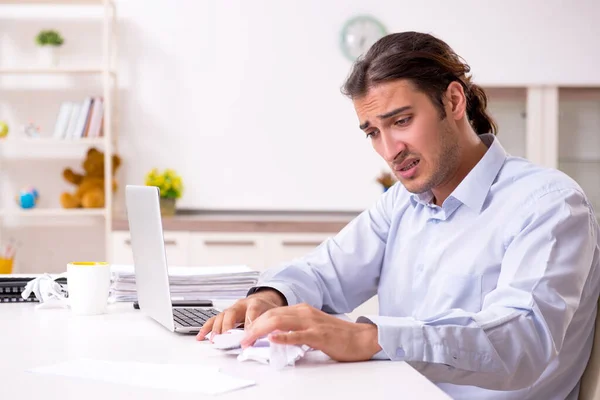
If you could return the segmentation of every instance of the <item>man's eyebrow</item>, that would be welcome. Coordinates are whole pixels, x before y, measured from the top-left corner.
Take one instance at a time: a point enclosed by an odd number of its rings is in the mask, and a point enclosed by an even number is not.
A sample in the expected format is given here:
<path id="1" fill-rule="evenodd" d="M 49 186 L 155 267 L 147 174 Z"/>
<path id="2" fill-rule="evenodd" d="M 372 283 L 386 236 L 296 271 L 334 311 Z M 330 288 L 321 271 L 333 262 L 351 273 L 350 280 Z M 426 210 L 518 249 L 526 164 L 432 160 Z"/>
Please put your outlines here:
<path id="1" fill-rule="evenodd" d="M 389 118 L 396 115 L 406 111 L 412 108 L 411 106 L 404 106 L 399 108 L 398 108 L 381 115 L 378 116 L 379 119 L 384 119 Z"/>
<path id="2" fill-rule="evenodd" d="M 399 108 L 398 108 L 377 116 L 377 118 L 382 119 L 386 119 L 409 110 L 413 107 L 411 106 L 404 106 Z M 358 126 L 362 131 L 370 126 L 370 121 L 366 121 Z"/>

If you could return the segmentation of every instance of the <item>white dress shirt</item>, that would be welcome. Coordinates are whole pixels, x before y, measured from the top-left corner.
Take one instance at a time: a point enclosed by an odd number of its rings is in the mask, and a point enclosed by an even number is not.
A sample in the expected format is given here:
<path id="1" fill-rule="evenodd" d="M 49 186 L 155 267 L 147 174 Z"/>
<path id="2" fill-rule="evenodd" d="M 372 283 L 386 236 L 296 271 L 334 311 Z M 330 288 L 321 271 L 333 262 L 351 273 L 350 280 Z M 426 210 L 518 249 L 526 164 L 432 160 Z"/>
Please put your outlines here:
<path id="1" fill-rule="evenodd" d="M 383 194 L 373 207 L 360 214 L 335 236 L 327 240 L 309 254 L 267 271 L 261 277 L 257 287 L 271 287 L 280 291 L 291 305 L 304 302 L 330 313 L 347 313 L 378 293 L 380 315 L 364 315 L 358 321 L 378 325 L 378 343 L 384 349 L 373 358 L 407 362 L 456 399 L 577 399 L 580 378 L 590 355 L 600 286 L 599 253 L 600 230 L 592 207 L 578 184 L 560 171 L 537 166 L 524 159 L 508 156 L 497 138 L 487 133 L 481 137 L 489 150 L 440 207 L 432 203 L 432 193 L 412 195 L 399 182 Z"/>

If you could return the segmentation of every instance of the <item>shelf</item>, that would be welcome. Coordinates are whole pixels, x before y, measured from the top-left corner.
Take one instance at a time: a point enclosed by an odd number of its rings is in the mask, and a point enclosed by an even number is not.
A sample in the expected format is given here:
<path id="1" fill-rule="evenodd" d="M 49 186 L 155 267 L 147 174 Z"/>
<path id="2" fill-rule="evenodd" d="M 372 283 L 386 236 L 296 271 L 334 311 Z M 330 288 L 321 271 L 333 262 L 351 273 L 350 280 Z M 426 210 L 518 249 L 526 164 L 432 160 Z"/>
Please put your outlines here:
<path id="1" fill-rule="evenodd" d="M 60 139 L 44 137 L 40 138 L 11 138 L 9 137 L 6 141 L 6 143 L 21 145 L 46 146 L 78 146 L 99 145 L 103 145 L 105 141 L 105 137 L 93 138 L 84 138 Z M 0 145 L 2 142 L 0 140 Z"/>
<path id="2" fill-rule="evenodd" d="M 64 67 L 58 67 L 54 68 L 0 68 L 0 75 L 95 75 L 93 74 L 100 75 L 105 71 L 101 68 L 86 68 Z M 116 76 L 115 71 L 108 71 L 111 76 Z"/>
<path id="3" fill-rule="evenodd" d="M 0 140 L 0 156 L 2 156 L 3 160 L 8 162 L 12 160 L 35 159 L 63 160 L 74 159 L 81 159 L 88 148 L 95 147 L 101 150 L 106 148 L 106 137 L 94 138 L 66 139 L 14 137 L 4 140 Z"/>
<path id="4" fill-rule="evenodd" d="M 7 217 L 11 216 L 24 217 L 87 217 L 104 216 L 106 212 L 104 208 L 100 209 L 74 209 L 52 208 L 34 208 L 32 209 L 0 209 L 0 217 Z"/>
<path id="5" fill-rule="evenodd" d="M 104 5 L 104 0 L 0 0 L 0 5 Z M 108 3 L 112 5 L 112 0 L 109 0 Z"/>

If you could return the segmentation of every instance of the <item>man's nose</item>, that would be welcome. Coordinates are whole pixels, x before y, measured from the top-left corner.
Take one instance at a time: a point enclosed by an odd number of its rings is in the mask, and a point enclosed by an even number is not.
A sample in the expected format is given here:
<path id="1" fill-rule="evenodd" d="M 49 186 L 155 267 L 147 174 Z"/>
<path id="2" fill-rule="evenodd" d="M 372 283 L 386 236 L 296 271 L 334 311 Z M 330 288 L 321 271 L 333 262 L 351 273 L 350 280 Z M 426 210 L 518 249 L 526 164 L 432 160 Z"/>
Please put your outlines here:
<path id="1" fill-rule="evenodd" d="M 392 137 L 393 136 L 385 133 L 382 137 L 382 142 L 383 146 L 382 151 L 382 156 L 387 163 L 392 163 L 401 152 L 403 152 L 406 147 L 403 142 L 397 140 Z"/>

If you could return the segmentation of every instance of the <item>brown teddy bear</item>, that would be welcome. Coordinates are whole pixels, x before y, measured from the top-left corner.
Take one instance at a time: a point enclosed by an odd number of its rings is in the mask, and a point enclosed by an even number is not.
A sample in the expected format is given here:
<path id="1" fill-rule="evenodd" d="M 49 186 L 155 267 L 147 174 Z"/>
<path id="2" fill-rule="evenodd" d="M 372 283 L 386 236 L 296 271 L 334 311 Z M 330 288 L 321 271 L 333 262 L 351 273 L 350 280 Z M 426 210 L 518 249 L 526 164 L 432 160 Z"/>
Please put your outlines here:
<path id="1" fill-rule="evenodd" d="M 94 148 L 90 148 L 82 165 L 84 173 L 80 174 L 74 172 L 69 168 L 65 169 L 63 173 L 65 180 L 77 186 L 75 193 L 71 194 L 66 192 L 61 194 L 60 201 L 64 208 L 103 208 L 105 204 L 104 161 L 104 153 Z M 113 178 L 121 162 L 120 157 L 116 155 L 112 155 L 112 168 Z M 117 188 L 117 184 L 113 179 L 113 193 Z"/>

